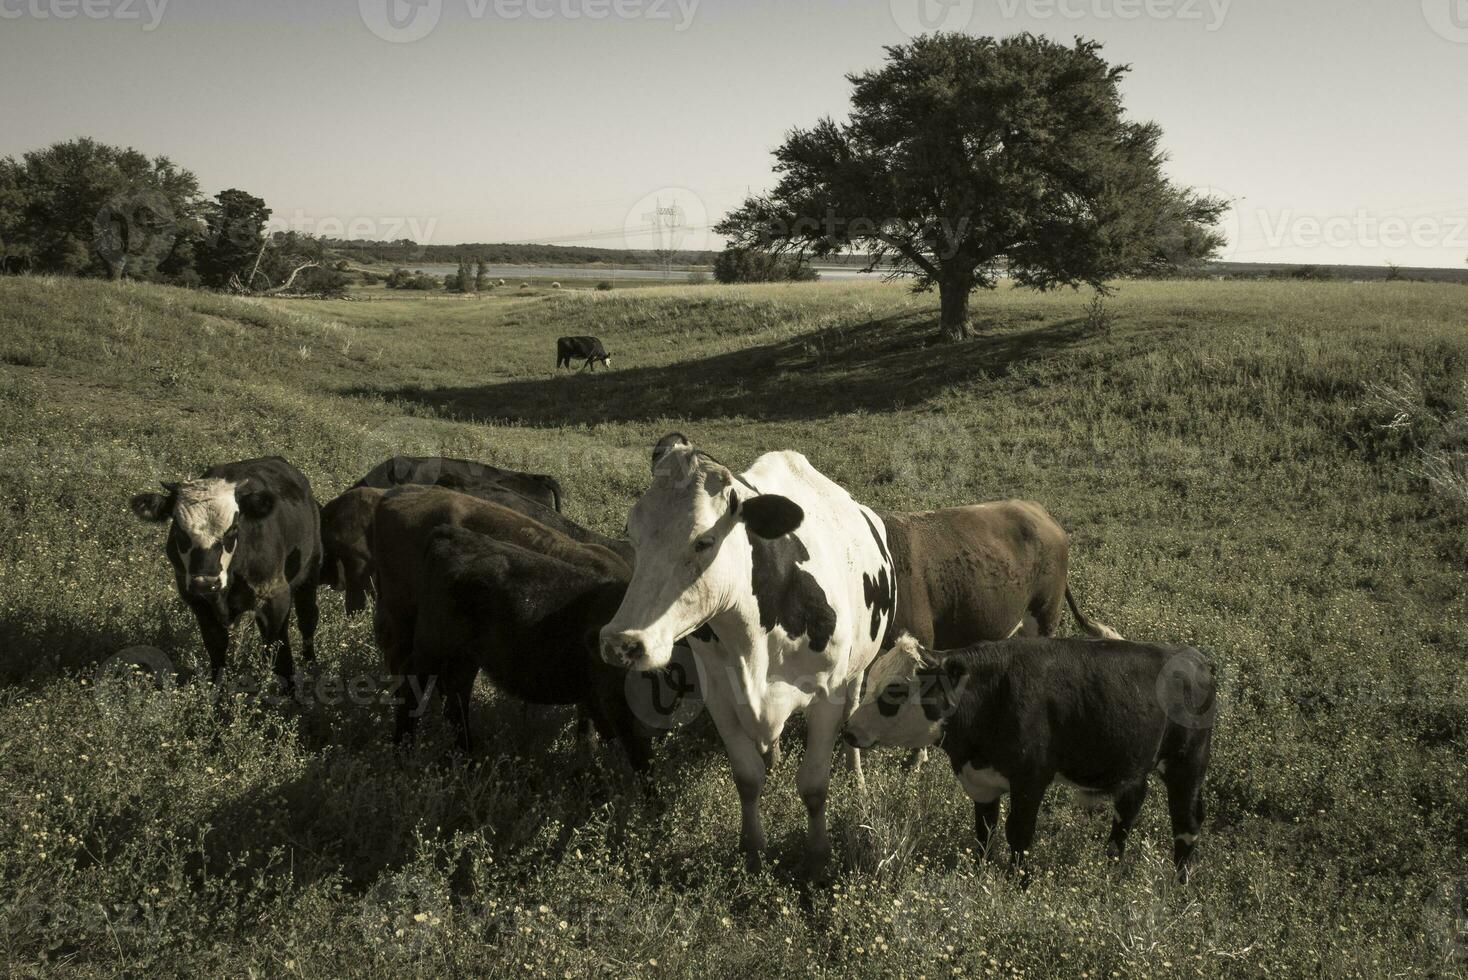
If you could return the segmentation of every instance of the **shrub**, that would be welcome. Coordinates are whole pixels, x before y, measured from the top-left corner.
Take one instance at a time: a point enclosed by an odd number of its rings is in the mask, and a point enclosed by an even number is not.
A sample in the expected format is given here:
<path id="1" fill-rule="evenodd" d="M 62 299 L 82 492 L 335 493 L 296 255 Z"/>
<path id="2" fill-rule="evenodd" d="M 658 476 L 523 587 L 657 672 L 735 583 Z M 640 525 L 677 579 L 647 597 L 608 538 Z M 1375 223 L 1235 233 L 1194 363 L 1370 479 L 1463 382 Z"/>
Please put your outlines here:
<path id="1" fill-rule="evenodd" d="M 791 259 L 758 249 L 729 246 L 715 260 L 713 268 L 715 278 L 721 283 L 740 283 L 813 281 L 819 278 L 815 271 L 799 259 Z"/>

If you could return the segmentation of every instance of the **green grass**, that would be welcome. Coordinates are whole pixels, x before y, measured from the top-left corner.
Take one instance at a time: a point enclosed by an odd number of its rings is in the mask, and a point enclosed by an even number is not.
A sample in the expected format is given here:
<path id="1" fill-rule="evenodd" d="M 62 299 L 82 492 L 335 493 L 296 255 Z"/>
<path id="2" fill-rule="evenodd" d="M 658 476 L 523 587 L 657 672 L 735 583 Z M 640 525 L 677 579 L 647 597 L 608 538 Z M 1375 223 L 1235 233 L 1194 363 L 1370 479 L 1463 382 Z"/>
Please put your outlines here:
<path id="1" fill-rule="evenodd" d="M 504 292 L 473 300 L 445 296 L 258 303 L 169 289 L 52 279 L 0 279 L 0 947 L 11 975 L 222 974 L 741 975 L 1370 976 L 1462 973 L 1468 960 L 1460 903 L 1468 896 L 1468 787 L 1464 513 L 1421 477 L 1420 450 L 1459 451 L 1468 363 L 1468 290 L 1424 284 L 1127 283 L 1113 302 L 1110 338 L 1087 331 L 1083 297 L 1002 291 L 975 298 L 983 336 L 963 346 L 934 345 L 936 301 L 881 284 Z M 831 889 L 805 893 L 795 873 L 805 816 L 793 786 L 796 732 L 764 805 L 777 864 L 759 876 L 737 871 L 737 799 L 717 742 L 705 724 L 666 740 L 659 751 L 660 800 L 629 793 L 616 748 L 577 748 L 568 712 L 528 712 L 482 692 L 474 720 L 483 748 L 469 764 L 451 761 L 437 720 L 413 749 L 391 749 L 386 708 L 323 694 L 303 709 L 264 705 L 190 684 L 158 692 L 94 684 L 95 665 L 127 645 L 155 645 L 185 669 L 203 660 L 195 628 L 172 591 L 159 532 L 127 514 L 128 495 L 223 460 L 280 452 L 303 468 L 324 501 L 391 453 L 446 453 L 559 476 L 571 516 L 613 534 L 646 481 L 650 444 L 676 427 L 732 465 L 774 448 L 797 448 L 868 504 L 913 509 L 1016 495 L 1042 500 L 1074 534 L 1073 576 L 1085 607 L 1129 636 L 1196 643 L 1221 666 L 1224 695 L 1195 884 L 1170 885 L 1165 807 L 1155 791 L 1120 869 L 1101 859 L 1108 821 L 1056 790 L 1042 815 L 1034 886 L 1024 892 L 969 852 L 971 810 L 942 762 L 912 774 L 894 753 L 873 758 L 865 797 L 839 772 L 831 796 L 839 875 Z M 328 677 L 381 674 L 366 622 L 348 622 L 329 593 L 318 644 Z M 617 371 L 555 375 L 554 338 L 574 332 L 603 337 Z M 1383 429 L 1380 384 L 1414 392 L 1411 424 Z M 233 676 L 264 679 L 247 641 Z"/>

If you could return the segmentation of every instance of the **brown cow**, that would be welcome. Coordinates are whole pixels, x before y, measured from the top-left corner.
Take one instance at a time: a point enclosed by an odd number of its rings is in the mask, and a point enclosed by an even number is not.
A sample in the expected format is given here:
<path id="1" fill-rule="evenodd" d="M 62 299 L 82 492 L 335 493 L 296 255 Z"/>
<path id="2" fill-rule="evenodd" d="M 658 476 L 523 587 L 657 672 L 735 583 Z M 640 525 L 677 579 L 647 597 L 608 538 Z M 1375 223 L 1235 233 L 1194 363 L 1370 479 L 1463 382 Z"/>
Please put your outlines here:
<path id="1" fill-rule="evenodd" d="M 908 631 L 927 649 L 955 649 L 980 641 L 1005 639 L 1033 623 L 1033 631 L 1042 636 L 1054 635 L 1064 603 L 1068 603 L 1081 629 L 1092 637 L 1121 639 L 1115 631 L 1086 617 L 1076 604 L 1068 585 L 1068 534 L 1041 505 L 1030 501 L 1010 500 L 927 512 L 882 514 L 892 555 L 898 595 L 892 635 Z"/>

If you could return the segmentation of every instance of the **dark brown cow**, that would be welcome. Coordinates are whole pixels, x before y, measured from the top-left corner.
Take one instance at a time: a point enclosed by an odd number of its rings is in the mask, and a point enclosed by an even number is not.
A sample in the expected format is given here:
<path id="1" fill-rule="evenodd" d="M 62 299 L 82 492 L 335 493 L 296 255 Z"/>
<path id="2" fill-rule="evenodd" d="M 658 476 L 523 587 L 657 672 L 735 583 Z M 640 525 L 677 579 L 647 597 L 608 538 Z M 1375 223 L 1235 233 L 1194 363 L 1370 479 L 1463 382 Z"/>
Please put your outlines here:
<path id="1" fill-rule="evenodd" d="M 418 608 L 418 586 L 425 578 L 425 549 L 430 531 L 441 526 L 460 527 L 625 581 L 629 579 L 632 571 L 624 560 L 604 547 L 577 542 L 509 508 L 447 489 L 426 488 L 407 492 L 394 492 L 382 498 L 374 512 L 371 553 L 377 591 L 374 625 L 389 673 L 398 674 L 410 655 Z"/>

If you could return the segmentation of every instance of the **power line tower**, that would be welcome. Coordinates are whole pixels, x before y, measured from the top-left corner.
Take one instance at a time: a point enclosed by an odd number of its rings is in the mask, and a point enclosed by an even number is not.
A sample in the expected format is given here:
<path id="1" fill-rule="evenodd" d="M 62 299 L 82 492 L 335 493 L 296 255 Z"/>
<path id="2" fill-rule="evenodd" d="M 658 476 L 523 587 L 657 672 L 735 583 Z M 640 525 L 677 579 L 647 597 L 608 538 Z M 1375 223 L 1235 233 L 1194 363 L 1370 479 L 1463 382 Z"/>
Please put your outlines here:
<path id="1" fill-rule="evenodd" d="M 653 211 L 642 216 L 651 224 L 655 239 L 654 251 L 663 264 L 664 280 L 671 280 L 672 276 L 671 270 L 672 260 L 682 235 L 688 231 L 685 212 L 676 201 L 665 208 L 658 198 Z"/>

